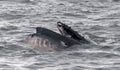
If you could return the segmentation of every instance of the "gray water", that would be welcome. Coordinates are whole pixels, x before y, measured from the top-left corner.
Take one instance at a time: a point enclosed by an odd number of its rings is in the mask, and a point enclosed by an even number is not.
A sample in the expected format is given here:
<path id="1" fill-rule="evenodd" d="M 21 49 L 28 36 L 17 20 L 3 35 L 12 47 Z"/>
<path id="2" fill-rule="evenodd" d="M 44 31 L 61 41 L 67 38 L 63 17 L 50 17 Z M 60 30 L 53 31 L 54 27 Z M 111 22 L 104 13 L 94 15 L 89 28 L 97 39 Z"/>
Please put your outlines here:
<path id="1" fill-rule="evenodd" d="M 30 0 L 32 1 L 26 0 L 0 0 L 0 70 L 120 70 L 120 1 L 118 0 Z M 61 21 L 65 23 L 81 34 L 88 38 L 96 44 L 97 45 L 83 45 L 73 46 L 76 47 L 69 50 L 57 51 L 50 52 L 46 51 L 38 51 L 34 52 L 29 49 L 29 47 L 24 41 L 29 34 L 35 33 L 35 27 L 40 26 L 40 27 L 44 27 L 52 30 L 56 32 L 60 32 L 57 30 L 56 23 L 57 21 Z"/>

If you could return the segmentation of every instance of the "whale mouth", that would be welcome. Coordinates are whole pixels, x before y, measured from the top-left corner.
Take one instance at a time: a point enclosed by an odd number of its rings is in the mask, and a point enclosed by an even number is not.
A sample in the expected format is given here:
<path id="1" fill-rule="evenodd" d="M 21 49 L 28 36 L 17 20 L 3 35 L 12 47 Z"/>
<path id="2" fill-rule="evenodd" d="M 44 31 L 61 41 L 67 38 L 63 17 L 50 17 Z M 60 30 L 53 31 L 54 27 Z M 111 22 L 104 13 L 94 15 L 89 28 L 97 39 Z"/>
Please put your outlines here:
<path id="1" fill-rule="evenodd" d="M 63 27 L 61 22 L 57 22 L 57 27 L 59 31 L 63 36 L 64 34 L 64 32 Z"/>
<path id="2" fill-rule="evenodd" d="M 62 25 L 62 23 L 61 22 L 57 22 L 57 26 L 61 27 Z"/>
<path id="3" fill-rule="evenodd" d="M 59 31 L 61 34 L 62 35 L 68 37 L 71 35 L 67 35 L 69 34 L 65 31 L 64 27 L 65 27 L 63 23 L 61 22 L 57 22 L 57 27 Z"/>

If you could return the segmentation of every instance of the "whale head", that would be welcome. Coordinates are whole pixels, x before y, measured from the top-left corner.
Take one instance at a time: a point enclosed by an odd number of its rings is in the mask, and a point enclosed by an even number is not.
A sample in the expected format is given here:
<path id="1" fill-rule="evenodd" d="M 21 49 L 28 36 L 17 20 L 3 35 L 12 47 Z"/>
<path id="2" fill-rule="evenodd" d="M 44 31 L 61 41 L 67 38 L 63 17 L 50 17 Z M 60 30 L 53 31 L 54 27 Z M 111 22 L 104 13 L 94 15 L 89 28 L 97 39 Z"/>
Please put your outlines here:
<path id="1" fill-rule="evenodd" d="M 77 32 L 75 31 L 70 27 L 63 23 L 59 21 L 58 23 L 57 21 L 57 27 L 59 31 L 62 35 L 73 39 L 80 42 L 81 43 L 91 43 L 86 39 L 85 38 L 85 37 L 81 35 Z"/>

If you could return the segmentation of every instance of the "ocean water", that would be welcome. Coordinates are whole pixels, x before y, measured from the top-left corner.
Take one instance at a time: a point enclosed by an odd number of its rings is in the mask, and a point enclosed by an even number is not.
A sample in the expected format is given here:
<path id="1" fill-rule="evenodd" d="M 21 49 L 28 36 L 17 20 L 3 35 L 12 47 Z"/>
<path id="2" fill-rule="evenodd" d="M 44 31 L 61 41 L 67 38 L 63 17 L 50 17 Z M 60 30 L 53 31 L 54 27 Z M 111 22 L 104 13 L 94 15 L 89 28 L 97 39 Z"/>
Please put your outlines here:
<path id="1" fill-rule="evenodd" d="M 120 1 L 118 0 L 0 0 L 0 70 L 120 70 Z M 56 51 L 51 52 L 47 51 L 41 51 L 31 50 L 27 44 L 24 41 L 29 34 L 35 33 L 35 27 L 39 26 L 47 28 L 56 32 L 59 32 L 56 26 L 56 21 L 60 21 L 63 22 L 68 25 L 79 33 L 88 38 L 96 44 L 97 45 L 78 45 L 71 49 L 70 50 Z"/>

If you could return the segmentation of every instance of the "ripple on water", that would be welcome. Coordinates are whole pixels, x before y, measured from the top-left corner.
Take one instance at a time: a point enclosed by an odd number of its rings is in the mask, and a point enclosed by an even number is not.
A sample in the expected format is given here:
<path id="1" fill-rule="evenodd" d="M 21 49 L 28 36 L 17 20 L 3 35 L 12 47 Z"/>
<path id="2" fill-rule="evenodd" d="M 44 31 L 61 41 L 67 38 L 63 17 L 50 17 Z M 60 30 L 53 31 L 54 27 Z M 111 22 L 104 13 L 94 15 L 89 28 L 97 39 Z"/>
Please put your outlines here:
<path id="1" fill-rule="evenodd" d="M 18 28 L 18 27 L 13 25 L 9 25 L 9 26 L 2 27 L 1 26 L 0 31 L 8 31 L 17 30 Z"/>
<path id="2" fill-rule="evenodd" d="M 120 67 L 112 67 L 108 68 L 110 67 L 104 68 L 105 67 L 101 68 L 95 68 L 95 70 L 120 70 Z"/>
<path id="3" fill-rule="evenodd" d="M 106 27 L 98 25 L 95 25 L 93 26 L 89 29 L 96 30 L 104 30 Z"/>
<path id="4" fill-rule="evenodd" d="M 111 50 L 115 47 L 113 46 L 102 46 L 100 47 L 99 48 L 99 49 L 104 50 Z"/>
<path id="5" fill-rule="evenodd" d="M 120 52 L 120 47 L 116 47 L 118 48 L 114 48 L 114 51 L 116 51 Z"/>
<path id="6" fill-rule="evenodd" d="M 85 70 L 86 69 L 87 70 L 89 68 L 82 66 L 75 66 L 69 69 L 72 70 Z M 90 67 L 89 70 L 91 70 Z"/>
<path id="7" fill-rule="evenodd" d="M 0 64 L 0 69 L 5 70 L 10 70 L 14 68 L 12 67 L 8 64 Z"/>
<path id="8" fill-rule="evenodd" d="M 98 44 L 105 43 L 107 38 L 105 37 L 100 37 L 96 35 L 94 35 L 90 33 L 84 33 L 88 35 L 90 39 L 94 41 L 94 42 Z M 102 33 L 103 34 L 106 32 L 95 32 L 98 33 L 99 33 L 99 35 Z"/>
<path id="9" fill-rule="evenodd" d="M 32 1 L 30 0 L 0 0 L 0 1 L 4 1 L 13 2 L 24 3 L 28 3 Z"/>
<path id="10" fill-rule="evenodd" d="M 23 17 L 25 17 L 25 15 L 14 15 L 6 13 L 2 13 L 1 15 L 0 13 L 0 19 L 5 20 L 10 20 L 19 19 Z"/>
<path id="11" fill-rule="evenodd" d="M 62 15 L 69 17 L 82 18 L 88 18 L 84 15 L 80 14 L 77 14 L 73 13 L 75 14 L 71 13 L 65 13 Z"/>
<path id="12" fill-rule="evenodd" d="M 120 0 L 111 0 L 114 2 L 120 2 Z"/>

